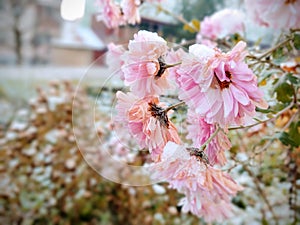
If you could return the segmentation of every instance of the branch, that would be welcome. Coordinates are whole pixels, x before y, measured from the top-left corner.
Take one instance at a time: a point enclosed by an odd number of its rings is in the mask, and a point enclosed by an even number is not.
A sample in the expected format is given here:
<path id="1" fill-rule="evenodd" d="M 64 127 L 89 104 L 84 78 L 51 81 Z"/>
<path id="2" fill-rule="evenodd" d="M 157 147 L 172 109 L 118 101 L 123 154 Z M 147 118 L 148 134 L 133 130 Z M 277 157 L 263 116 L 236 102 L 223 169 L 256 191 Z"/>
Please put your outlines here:
<path id="1" fill-rule="evenodd" d="M 186 102 L 183 101 L 179 102 L 166 108 L 164 111 L 166 113 L 171 110 L 177 107 L 186 104 L 184 103 Z"/>
<path id="2" fill-rule="evenodd" d="M 277 113 L 271 118 L 267 119 L 263 121 L 260 121 L 256 123 L 249 125 L 244 126 L 232 127 L 228 128 L 228 130 L 234 130 L 239 129 L 250 128 L 257 125 L 268 122 L 269 121 L 276 118 L 290 109 L 295 105 L 294 101 L 293 100 L 289 106 L 288 104 L 288 106 Z"/>
<path id="3" fill-rule="evenodd" d="M 258 62 L 268 64 L 272 67 L 273 67 L 280 70 L 284 72 L 286 72 L 285 70 L 278 65 L 274 64 L 271 60 L 267 59 L 261 59 L 261 58 L 254 55 L 247 55 L 246 57 L 250 58 L 251 59 L 255 60 L 257 61 L 247 65 L 251 66 L 250 67 L 258 63 Z"/>
<path id="4" fill-rule="evenodd" d="M 273 47 L 268 50 L 264 53 L 258 57 L 256 58 L 260 60 L 261 59 L 265 57 L 270 54 L 278 48 L 286 44 L 287 43 L 292 40 L 291 37 L 288 37 L 287 39 L 279 43 Z"/>

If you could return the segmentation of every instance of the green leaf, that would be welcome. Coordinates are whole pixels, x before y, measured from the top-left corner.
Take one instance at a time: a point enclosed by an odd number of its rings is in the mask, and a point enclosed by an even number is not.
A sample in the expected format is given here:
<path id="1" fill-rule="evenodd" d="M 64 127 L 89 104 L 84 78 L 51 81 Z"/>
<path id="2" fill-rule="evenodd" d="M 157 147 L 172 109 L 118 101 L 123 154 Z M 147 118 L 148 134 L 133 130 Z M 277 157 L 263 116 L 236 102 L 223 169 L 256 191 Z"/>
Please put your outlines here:
<path id="1" fill-rule="evenodd" d="M 274 110 L 270 108 L 266 109 L 262 109 L 257 107 L 256 108 L 255 110 L 258 112 L 265 113 L 276 113 L 276 111 L 274 111 Z"/>
<path id="2" fill-rule="evenodd" d="M 287 81 L 287 76 L 285 76 L 277 82 L 276 83 L 274 90 L 274 93 L 276 93 L 276 97 L 278 101 L 285 103 L 290 102 L 294 93 L 294 90 L 291 84 L 289 84 L 285 81 Z"/>
<path id="3" fill-rule="evenodd" d="M 284 56 L 283 47 L 279 47 L 281 48 L 278 48 L 274 51 L 272 55 L 274 59 L 279 59 L 283 57 Z"/>
<path id="4" fill-rule="evenodd" d="M 266 218 L 263 218 L 261 222 L 262 225 L 269 225 L 268 220 L 267 222 Z"/>
<path id="5" fill-rule="evenodd" d="M 297 50 L 300 50 L 300 34 L 294 34 L 293 40 L 294 46 Z"/>
<path id="6" fill-rule="evenodd" d="M 279 79 L 277 78 L 276 77 L 272 83 L 272 85 L 274 85 L 278 83 Z"/>
<path id="7" fill-rule="evenodd" d="M 300 78 L 295 76 L 291 73 L 289 73 L 285 76 L 286 78 L 286 79 L 290 81 L 292 84 L 299 85 L 300 81 Z"/>
<path id="8" fill-rule="evenodd" d="M 290 145 L 294 147 L 297 147 L 297 144 L 287 132 L 280 132 L 282 133 L 278 133 L 278 134 L 274 136 L 278 136 L 278 138 L 283 144 L 287 146 Z"/>
<path id="9" fill-rule="evenodd" d="M 289 41 L 286 45 L 286 47 L 289 52 L 293 50 L 292 46 L 290 42 Z"/>
<path id="10" fill-rule="evenodd" d="M 242 36 L 240 34 L 236 33 L 232 35 L 231 34 L 230 39 L 231 41 L 236 44 L 237 43 L 242 40 L 244 40 Z"/>
<path id="11" fill-rule="evenodd" d="M 232 199 L 232 203 L 238 207 L 244 210 L 246 209 L 246 204 L 240 196 L 237 196 Z"/>
<path id="12" fill-rule="evenodd" d="M 292 139 L 295 144 L 295 148 L 296 147 L 300 146 L 300 121 L 296 122 L 294 122 L 290 125 L 288 134 L 289 134 L 290 139 Z"/>

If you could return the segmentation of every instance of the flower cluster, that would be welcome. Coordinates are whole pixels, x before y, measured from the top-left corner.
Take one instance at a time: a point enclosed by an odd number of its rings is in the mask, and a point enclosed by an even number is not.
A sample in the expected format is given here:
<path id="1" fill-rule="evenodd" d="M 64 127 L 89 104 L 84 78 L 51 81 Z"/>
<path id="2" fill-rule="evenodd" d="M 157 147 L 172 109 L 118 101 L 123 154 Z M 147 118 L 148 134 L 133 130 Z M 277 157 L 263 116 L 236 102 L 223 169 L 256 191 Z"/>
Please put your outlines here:
<path id="1" fill-rule="evenodd" d="M 116 122 L 120 122 L 124 124 L 129 131 L 132 136 L 136 139 L 140 147 L 143 148 L 149 149 L 153 160 L 156 161 L 160 161 L 160 156 L 165 146 L 168 141 L 172 141 L 179 144 L 180 140 L 177 130 L 175 126 L 168 118 L 167 114 L 160 105 L 158 98 L 153 96 L 148 96 L 142 99 L 137 98 L 133 93 L 124 93 L 119 91 L 116 95 L 118 100 L 116 108 L 118 112 L 118 114 L 116 118 Z"/>
<path id="2" fill-rule="evenodd" d="M 300 28 L 300 13 L 299 15 L 300 7 L 300 0 L 261 0 L 257 1 L 245 0 L 245 5 L 248 13 L 251 18 L 255 22 L 260 25 L 277 29 L 281 29 Z"/>
<path id="3" fill-rule="evenodd" d="M 229 35 L 238 33 L 238 34 L 242 35 L 244 31 L 244 21 L 245 17 L 244 13 L 238 10 L 232 9 L 223 9 L 210 16 L 205 17 L 201 23 L 201 28 L 197 36 L 197 42 L 213 47 L 214 47 L 218 44 L 215 41 L 218 39 L 224 38 Z"/>
<path id="4" fill-rule="evenodd" d="M 197 160 L 196 156 L 191 156 L 185 147 L 171 142 L 169 142 L 166 146 L 162 155 L 162 161 L 154 166 L 153 171 L 153 176 L 169 182 L 171 188 L 177 189 L 181 193 L 185 194 L 185 197 L 180 201 L 179 205 L 182 205 L 183 212 L 187 212 L 189 211 L 196 215 L 203 217 L 208 222 L 215 221 L 219 221 L 232 215 L 231 208 L 230 197 L 235 195 L 238 191 L 242 190 L 242 187 L 235 183 L 229 175 L 208 165 L 204 162 Z"/>
<path id="5" fill-rule="evenodd" d="M 163 91 L 171 87 L 169 82 L 167 78 L 168 72 L 165 67 L 164 58 L 167 53 L 168 49 L 167 43 L 164 39 L 160 37 L 155 33 L 149 32 L 143 30 L 134 35 L 134 39 L 129 42 L 128 49 L 129 50 L 124 53 L 123 58 L 124 64 L 121 69 L 124 75 L 124 84 L 130 87 L 130 90 L 136 95 L 140 97 L 144 97 L 148 95 L 159 95 L 163 93 Z"/>
<path id="6" fill-rule="evenodd" d="M 255 112 L 255 105 L 265 109 L 267 105 L 263 98 L 263 93 L 258 89 L 256 77 L 244 61 L 246 54 L 246 42 L 239 42 L 230 52 L 224 53 L 218 49 L 213 49 L 203 45 L 197 44 L 190 46 L 188 57 L 184 57 L 180 68 L 176 70 L 178 78 L 178 83 L 180 88 L 179 93 L 179 98 L 185 101 L 188 106 L 196 111 L 195 112 L 204 117 L 206 122 L 212 124 L 216 123 L 225 128 L 229 125 L 240 125 L 244 124 L 246 120 L 254 116 Z"/>
<path id="7" fill-rule="evenodd" d="M 117 114 L 115 121 L 123 125 L 142 149 L 148 149 L 154 162 L 153 178 L 159 178 L 167 182 L 185 196 L 180 202 L 185 212 L 189 211 L 200 217 L 204 217 L 206 221 L 220 220 L 231 215 L 230 198 L 236 194 L 242 188 L 231 179 L 229 175 L 214 167 L 214 165 L 224 166 L 226 162 L 225 151 L 230 148 L 231 144 L 227 136 L 228 127 L 234 125 L 245 125 L 246 121 L 254 116 L 256 106 L 264 108 L 268 106 L 262 97 L 263 93 L 258 89 L 256 77 L 244 61 L 247 52 L 245 42 L 240 42 L 230 51 L 225 53 L 218 49 L 199 44 L 191 45 L 188 51 L 169 49 L 166 41 L 155 33 L 141 30 L 137 33 L 129 43 L 127 49 L 120 46 L 110 45 L 108 57 L 113 57 L 114 66 L 120 66 L 119 74 L 125 85 L 129 87 L 130 92 L 124 93 L 120 91 L 116 93 L 117 101 L 116 108 Z M 181 140 L 177 129 L 169 117 L 172 107 L 159 101 L 160 95 L 164 94 L 171 87 L 171 83 L 177 84 L 178 92 L 178 97 L 188 107 L 187 122 L 187 138 L 192 140 L 192 147 L 185 147 Z"/>
<path id="8" fill-rule="evenodd" d="M 128 23 L 134 25 L 141 22 L 141 16 L 140 18 L 139 8 L 143 1 L 139 0 L 123 0 L 119 3 L 113 0 L 96 0 L 96 5 L 98 6 L 99 10 L 98 20 L 101 21 L 100 20 L 104 22 L 104 23 L 107 27 L 112 29 Z M 149 2 L 159 2 L 162 0 L 149 0 Z"/>

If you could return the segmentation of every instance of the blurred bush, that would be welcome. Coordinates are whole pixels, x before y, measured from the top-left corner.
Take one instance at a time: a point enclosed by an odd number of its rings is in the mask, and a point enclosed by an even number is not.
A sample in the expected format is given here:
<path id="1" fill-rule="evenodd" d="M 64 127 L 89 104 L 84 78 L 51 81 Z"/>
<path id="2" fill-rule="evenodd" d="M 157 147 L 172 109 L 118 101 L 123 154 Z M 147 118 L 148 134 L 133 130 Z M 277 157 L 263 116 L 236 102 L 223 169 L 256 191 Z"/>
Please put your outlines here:
<path id="1" fill-rule="evenodd" d="M 29 101 L 28 106 L 17 111 L 11 121 L 1 127 L 0 136 L 0 224 L 123 224 L 193 224 L 200 220 L 191 216 L 179 213 L 180 209 L 175 207 L 180 197 L 177 193 L 161 185 L 141 187 L 130 187 L 108 181 L 104 179 L 85 163 L 76 143 L 72 128 L 72 107 L 75 88 L 68 82 L 61 83 L 57 82 L 51 82 L 47 90 L 38 89 L 36 98 Z M 89 99 L 85 92 L 81 91 L 74 104 L 84 109 Z M 99 150 L 99 146 L 94 147 Z"/>

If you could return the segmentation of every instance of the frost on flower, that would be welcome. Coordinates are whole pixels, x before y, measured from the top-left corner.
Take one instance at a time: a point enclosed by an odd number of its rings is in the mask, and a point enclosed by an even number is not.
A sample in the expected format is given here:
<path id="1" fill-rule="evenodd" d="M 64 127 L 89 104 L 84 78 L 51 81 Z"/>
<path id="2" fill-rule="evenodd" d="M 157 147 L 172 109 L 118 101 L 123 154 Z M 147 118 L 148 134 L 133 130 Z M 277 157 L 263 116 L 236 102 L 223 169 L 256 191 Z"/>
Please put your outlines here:
<path id="1" fill-rule="evenodd" d="M 160 160 L 160 156 L 165 145 L 168 141 L 172 141 L 176 143 L 180 143 L 180 139 L 176 128 L 174 124 L 169 120 L 167 115 L 159 102 L 158 98 L 153 96 L 149 96 L 142 99 L 138 98 L 132 93 L 125 93 L 118 91 L 116 95 L 118 100 L 116 107 L 118 114 L 116 118 L 116 121 L 124 124 L 131 134 L 137 141 L 140 147 L 148 149 L 151 153 L 152 158 L 155 162 Z"/>
<path id="2" fill-rule="evenodd" d="M 258 0 L 260 1 L 245 0 L 246 9 L 251 19 L 260 25 L 270 27 L 278 29 L 300 28 L 300 0 Z"/>
<path id="3" fill-rule="evenodd" d="M 197 36 L 198 43 L 202 43 L 211 47 L 216 47 L 215 43 L 211 42 L 211 41 L 223 38 L 229 35 L 237 33 L 243 34 L 244 30 L 244 15 L 241 11 L 233 9 L 224 9 L 219 11 L 208 17 L 205 17 L 201 23 L 201 27 L 200 31 Z"/>
<path id="4" fill-rule="evenodd" d="M 182 206 L 183 213 L 189 211 L 195 215 L 202 217 L 208 222 L 217 221 L 222 221 L 222 219 L 232 216 L 231 198 L 239 192 L 243 188 L 237 184 L 228 174 L 212 167 L 201 161 L 197 160 L 195 156 L 191 156 L 185 147 L 171 142 L 168 142 L 163 151 L 161 158 L 161 162 L 156 163 L 153 167 L 153 177 L 161 179 L 169 183 L 171 188 L 177 189 L 181 193 L 186 196 L 178 203 Z"/>
<path id="5" fill-rule="evenodd" d="M 124 75 L 122 71 L 121 72 L 121 67 L 124 63 L 121 57 L 124 53 L 126 51 L 124 47 L 121 45 L 116 45 L 112 43 L 111 43 L 106 47 L 108 47 L 108 51 L 106 55 L 106 63 L 109 67 L 109 70 L 113 73 L 117 72 L 122 80 L 124 80 Z"/>
<path id="6" fill-rule="evenodd" d="M 140 0 L 122 0 L 121 3 L 122 11 L 124 15 L 125 20 L 130 24 L 136 25 L 134 24 L 139 23 L 140 23 L 141 20 L 138 7 L 139 7 L 141 3 Z"/>
<path id="7" fill-rule="evenodd" d="M 174 65 L 179 63 L 181 62 L 183 57 L 187 57 L 185 56 L 189 54 L 186 52 L 181 48 L 177 49 L 179 50 L 170 49 L 168 53 L 165 58 L 166 64 L 170 65 Z M 179 76 L 177 73 L 177 70 L 179 66 L 173 66 L 175 67 L 171 67 L 167 70 L 169 70 L 169 78 L 174 81 L 175 81 L 179 82 L 177 80 Z"/>
<path id="8" fill-rule="evenodd" d="M 167 42 L 162 38 L 157 35 L 157 33 L 154 33 L 143 30 L 134 35 L 134 39 L 129 42 L 128 49 L 123 56 L 124 64 L 122 67 L 122 70 L 124 74 L 124 81 L 125 85 L 130 86 L 130 90 L 136 95 L 140 97 L 144 97 L 148 95 L 157 95 L 162 94 L 164 90 L 170 88 L 169 82 L 167 78 L 168 74 L 168 69 L 165 68 L 166 65 L 164 61 L 164 58 L 168 50 Z"/>
<path id="9" fill-rule="evenodd" d="M 246 54 L 246 42 L 239 42 L 230 52 L 224 53 L 217 49 L 212 49 L 206 46 L 198 44 L 191 46 L 189 50 L 190 56 L 183 59 L 182 66 L 176 71 L 179 75 L 178 81 L 180 89 L 179 96 L 184 101 L 199 114 L 204 117 L 205 121 L 210 124 L 219 123 L 220 127 L 225 127 L 229 125 L 242 125 L 245 120 L 255 115 L 255 106 L 266 108 L 267 104 L 263 99 L 263 93 L 258 89 L 256 77 L 244 61 Z"/>
<path id="10" fill-rule="evenodd" d="M 96 3 L 100 11 L 98 16 L 97 19 L 103 21 L 105 25 L 109 28 L 116 28 L 125 23 L 121 11 L 121 7 L 118 5 L 112 0 L 97 0 Z"/>
<path id="11" fill-rule="evenodd" d="M 187 118 L 188 125 L 187 128 L 188 133 L 187 138 L 192 140 L 195 147 L 200 148 L 210 137 L 217 129 L 217 126 L 212 124 L 208 124 L 202 117 L 195 113 L 191 111 L 189 111 Z M 211 165 L 218 164 L 223 165 L 226 163 L 225 150 L 230 149 L 231 145 L 230 141 L 224 133 L 220 131 L 208 144 L 205 149 L 205 152 Z"/>

